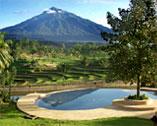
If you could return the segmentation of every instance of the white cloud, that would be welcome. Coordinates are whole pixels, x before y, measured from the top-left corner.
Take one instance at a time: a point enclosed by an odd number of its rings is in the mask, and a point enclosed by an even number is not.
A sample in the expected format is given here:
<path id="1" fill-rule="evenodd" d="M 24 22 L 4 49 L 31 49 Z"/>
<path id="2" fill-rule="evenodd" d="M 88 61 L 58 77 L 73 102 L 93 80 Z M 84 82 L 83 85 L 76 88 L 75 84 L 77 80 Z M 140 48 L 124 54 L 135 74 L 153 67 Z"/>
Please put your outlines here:
<path id="1" fill-rule="evenodd" d="M 18 15 L 22 14 L 25 14 L 29 12 L 28 10 L 17 10 L 12 12 L 15 14 L 20 14 Z"/>

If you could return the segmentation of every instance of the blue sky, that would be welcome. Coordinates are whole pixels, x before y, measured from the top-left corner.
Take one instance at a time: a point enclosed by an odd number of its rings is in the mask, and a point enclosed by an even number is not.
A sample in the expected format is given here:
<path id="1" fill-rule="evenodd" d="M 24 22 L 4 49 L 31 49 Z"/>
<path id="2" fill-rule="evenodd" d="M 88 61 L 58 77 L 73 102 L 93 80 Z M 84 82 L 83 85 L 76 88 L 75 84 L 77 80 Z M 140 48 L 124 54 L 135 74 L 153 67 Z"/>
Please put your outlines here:
<path id="1" fill-rule="evenodd" d="M 127 8 L 129 4 L 129 0 L 0 0 L 0 28 L 4 28 L 5 27 L 14 25 L 26 20 L 41 13 L 46 9 L 47 9 L 51 7 L 56 7 L 73 13 L 77 15 L 95 22 L 101 24 L 105 26 L 109 26 L 107 25 L 106 16 L 106 12 L 109 11 L 118 16 L 118 8 Z"/>

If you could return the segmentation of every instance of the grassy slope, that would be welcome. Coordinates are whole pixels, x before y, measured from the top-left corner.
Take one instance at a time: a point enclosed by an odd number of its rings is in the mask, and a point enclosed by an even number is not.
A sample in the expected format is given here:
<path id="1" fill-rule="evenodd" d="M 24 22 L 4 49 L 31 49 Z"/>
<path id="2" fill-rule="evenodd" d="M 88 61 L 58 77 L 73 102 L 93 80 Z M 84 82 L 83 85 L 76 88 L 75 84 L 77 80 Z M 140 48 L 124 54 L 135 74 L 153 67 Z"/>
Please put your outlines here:
<path id="1" fill-rule="evenodd" d="M 0 126 L 137 126 L 141 125 L 142 126 L 151 126 L 153 125 L 151 121 L 149 120 L 134 118 L 116 118 L 104 119 L 88 121 L 62 121 L 46 119 L 40 119 L 34 120 L 26 119 L 24 118 L 22 113 L 18 111 L 14 105 L 13 105 L 9 107 L 7 105 L 3 106 L 5 105 L 1 106 L 0 107 Z"/>
<path id="2" fill-rule="evenodd" d="M 105 79 L 106 69 L 101 66 L 95 63 L 88 67 L 85 67 L 80 64 L 81 61 L 82 60 L 73 56 L 65 56 L 54 58 L 50 58 L 45 56 L 40 59 L 36 60 L 39 62 L 40 66 L 38 65 L 36 66 L 42 70 L 37 71 L 35 70 L 36 68 L 35 66 L 31 66 L 28 60 L 28 59 L 19 60 L 17 63 L 17 73 L 16 82 L 19 84 L 25 84 L 23 85 L 30 84 L 52 84 L 53 82 L 58 83 L 72 82 L 79 81 L 86 81 L 99 80 L 103 80 Z M 62 72 L 53 68 L 45 68 L 45 65 L 48 64 L 56 64 L 56 65 L 64 63 L 68 65 L 68 68 L 70 65 L 70 69 L 65 73 L 62 73 Z M 89 61 L 92 62 L 94 62 L 94 60 Z M 64 74 L 64 79 L 63 77 Z"/>

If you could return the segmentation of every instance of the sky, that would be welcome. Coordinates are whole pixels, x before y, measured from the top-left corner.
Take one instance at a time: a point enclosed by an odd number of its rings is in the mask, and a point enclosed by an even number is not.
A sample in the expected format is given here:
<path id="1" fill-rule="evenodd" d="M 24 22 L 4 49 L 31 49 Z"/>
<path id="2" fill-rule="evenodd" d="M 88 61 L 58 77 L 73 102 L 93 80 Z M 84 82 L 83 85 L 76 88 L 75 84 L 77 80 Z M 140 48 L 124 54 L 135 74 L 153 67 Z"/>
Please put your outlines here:
<path id="1" fill-rule="evenodd" d="M 103 25 L 109 27 L 108 23 L 107 25 L 106 14 L 108 11 L 112 13 L 116 16 L 118 16 L 118 8 L 128 8 L 129 4 L 129 0 L 0 0 L 0 29 L 6 27 L 10 26 L 15 25 L 24 21 L 35 16 L 40 14 L 45 10 L 49 8 L 54 7 L 68 11 L 73 13 L 77 15 Z"/>

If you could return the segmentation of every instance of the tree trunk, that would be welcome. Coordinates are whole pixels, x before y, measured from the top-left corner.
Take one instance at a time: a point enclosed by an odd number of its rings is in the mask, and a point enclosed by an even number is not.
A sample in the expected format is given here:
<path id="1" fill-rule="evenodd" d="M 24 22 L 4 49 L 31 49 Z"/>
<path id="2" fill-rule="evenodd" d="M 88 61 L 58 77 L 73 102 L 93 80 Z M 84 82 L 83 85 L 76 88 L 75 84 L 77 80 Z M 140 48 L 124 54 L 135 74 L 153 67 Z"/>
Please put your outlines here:
<path id="1" fill-rule="evenodd" d="M 138 75 L 137 80 L 137 98 L 139 98 L 140 94 L 140 89 L 141 81 L 141 77 L 142 76 Z"/>
<path id="2" fill-rule="evenodd" d="M 9 101 L 11 101 L 11 82 L 9 85 Z"/>
<path id="3" fill-rule="evenodd" d="M 157 126 L 157 123 L 155 122 L 154 121 L 154 126 Z"/>

